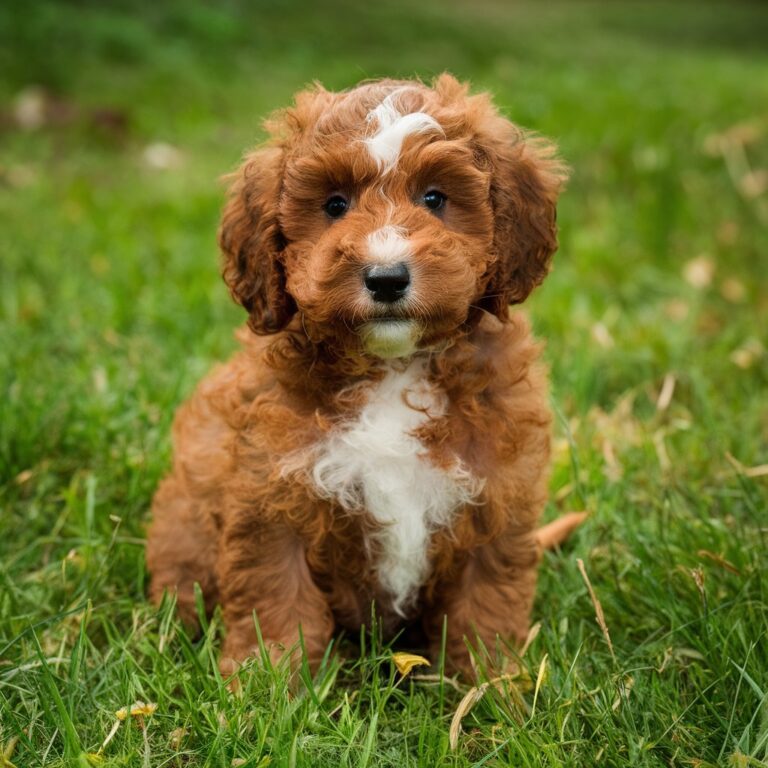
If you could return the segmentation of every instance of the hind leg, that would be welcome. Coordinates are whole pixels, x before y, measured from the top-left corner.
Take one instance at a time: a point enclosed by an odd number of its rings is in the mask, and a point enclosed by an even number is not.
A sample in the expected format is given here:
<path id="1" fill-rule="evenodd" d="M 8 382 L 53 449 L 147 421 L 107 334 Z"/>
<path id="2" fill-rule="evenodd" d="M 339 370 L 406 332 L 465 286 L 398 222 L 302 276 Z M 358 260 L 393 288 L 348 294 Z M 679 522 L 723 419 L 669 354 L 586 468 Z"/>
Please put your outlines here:
<path id="1" fill-rule="evenodd" d="M 172 474 L 162 482 L 153 500 L 152 521 L 148 532 L 147 545 L 147 562 L 151 577 L 149 593 L 153 602 L 158 605 L 165 591 L 176 594 L 178 614 L 186 626 L 197 629 L 199 623 L 195 603 L 194 584 L 198 583 L 201 589 L 207 615 L 211 613 L 218 600 L 218 589 L 215 572 L 218 543 L 218 531 L 211 515 L 200 501 L 193 501 L 185 491 L 184 485 Z"/>

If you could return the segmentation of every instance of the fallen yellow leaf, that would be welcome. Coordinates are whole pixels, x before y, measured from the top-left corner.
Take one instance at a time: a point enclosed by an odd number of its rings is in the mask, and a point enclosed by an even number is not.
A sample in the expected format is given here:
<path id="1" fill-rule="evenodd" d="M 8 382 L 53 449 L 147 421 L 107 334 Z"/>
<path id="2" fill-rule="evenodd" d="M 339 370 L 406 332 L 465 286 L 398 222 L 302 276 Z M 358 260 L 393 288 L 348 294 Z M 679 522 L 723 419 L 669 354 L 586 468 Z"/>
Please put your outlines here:
<path id="1" fill-rule="evenodd" d="M 153 703 L 146 703 L 142 701 L 137 701 L 129 708 L 122 708 L 116 711 L 115 715 L 120 721 L 124 721 L 129 717 L 136 717 L 151 716 L 157 708 L 157 704 Z"/>
<path id="2" fill-rule="evenodd" d="M 421 666 L 431 666 L 431 663 L 425 658 L 419 655 L 411 654 L 402 652 L 392 653 L 392 659 L 397 669 L 404 678 L 411 672 L 414 667 Z"/>

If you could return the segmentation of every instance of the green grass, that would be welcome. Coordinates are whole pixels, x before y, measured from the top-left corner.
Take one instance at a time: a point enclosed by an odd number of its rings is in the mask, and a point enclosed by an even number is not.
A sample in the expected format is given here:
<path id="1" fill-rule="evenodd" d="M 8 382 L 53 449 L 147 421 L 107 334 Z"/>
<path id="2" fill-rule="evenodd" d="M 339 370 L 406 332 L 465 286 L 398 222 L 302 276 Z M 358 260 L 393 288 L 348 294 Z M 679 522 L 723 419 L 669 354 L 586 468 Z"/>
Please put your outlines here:
<path id="1" fill-rule="evenodd" d="M 461 2 L 293 4 L 273 2 L 58 3 L 10 1 L 0 6 L 0 754 L 0 765 L 295 766 L 768 766 L 768 478 L 743 470 L 768 463 L 768 46 L 768 9 L 758 3 Z M 169 464 L 169 425 L 176 406 L 211 365 L 234 349 L 232 330 L 243 318 L 218 278 L 215 233 L 223 192 L 217 176 L 235 166 L 242 151 L 260 137 L 259 119 L 315 78 L 336 89 L 373 75 L 430 76 L 445 69 L 490 91 L 511 118 L 556 139 L 575 173 L 560 208 L 561 247 L 553 274 L 527 305 L 538 334 L 546 340 L 558 424 L 550 510 L 588 509 L 592 516 L 562 551 L 544 557 L 535 616 L 542 629 L 524 659 L 527 676 L 541 686 L 491 689 L 465 718 L 457 749 L 449 749 L 449 723 L 466 689 L 435 680 L 398 680 L 387 647 L 374 635 L 342 639 L 317 680 L 289 696 L 285 671 L 253 664 L 240 696 L 228 693 L 216 670 L 221 624 L 215 615 L 201 641 L 185 637 L 168 606 L 158 611 L 145 601 L 144 527 L 152 491 Z M 19 93 L 41 86 L 58 104 L 41 127 L 24 131 L 13 119 Z M 138 700 L 158 704 L 153 716 L 124 723 L 95 759 L 120 710 Z M 605 613 L 615 654 L 612 659 L 576 562 L 581 557 Z M 178 163 L 165 171 L 147 166 L 144 148 L 159 141 L 178 149 Z M 667 409 L 656 406 L 666 376 L 676 384 Z"/>

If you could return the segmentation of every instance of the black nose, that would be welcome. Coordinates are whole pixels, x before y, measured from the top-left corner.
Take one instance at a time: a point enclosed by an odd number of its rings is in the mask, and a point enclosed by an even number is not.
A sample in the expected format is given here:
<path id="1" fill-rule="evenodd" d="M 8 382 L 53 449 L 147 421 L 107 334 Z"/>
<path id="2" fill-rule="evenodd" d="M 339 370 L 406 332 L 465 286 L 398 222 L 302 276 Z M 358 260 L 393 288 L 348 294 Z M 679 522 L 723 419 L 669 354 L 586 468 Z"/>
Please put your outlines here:
<path id="1" fill-rule="evenodd" d="M 391 265 L 375 265 L 367 267 L 364 272 L 364 282 L 366 287 L 371 293 L 374 300 L 378 302 L 392 303 L 403 297 L 407 292 L 410 281 L 410 275 L 407 265 L 402 263 Z"/>

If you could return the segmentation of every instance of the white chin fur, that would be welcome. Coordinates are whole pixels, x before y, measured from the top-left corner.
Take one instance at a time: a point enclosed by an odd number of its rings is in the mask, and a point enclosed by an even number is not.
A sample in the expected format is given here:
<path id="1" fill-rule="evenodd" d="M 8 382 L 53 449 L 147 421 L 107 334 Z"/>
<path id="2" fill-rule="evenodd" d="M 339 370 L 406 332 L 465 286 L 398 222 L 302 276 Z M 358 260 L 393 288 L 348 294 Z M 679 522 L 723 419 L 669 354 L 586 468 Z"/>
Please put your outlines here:
<path id="1" fill-rule="evenodd" d="M 379 358 L 386 359 L 398 358 L 410 356 L 415 353 L 420 331 L 418 324 L 411 320 L 374 320 L 363 325 L 360 331 L 364 349 L 367 353 Z"/>

